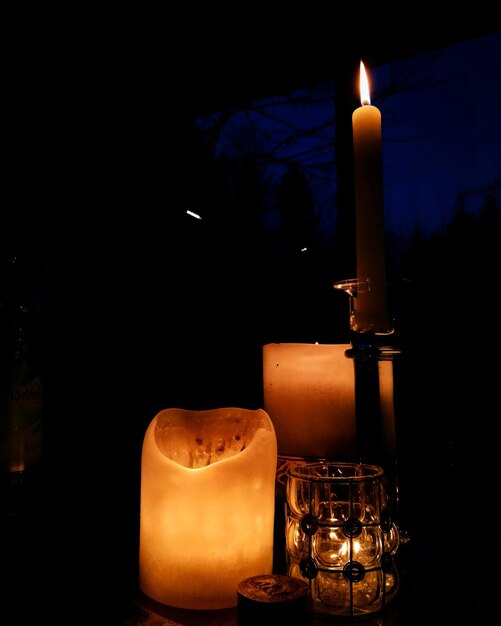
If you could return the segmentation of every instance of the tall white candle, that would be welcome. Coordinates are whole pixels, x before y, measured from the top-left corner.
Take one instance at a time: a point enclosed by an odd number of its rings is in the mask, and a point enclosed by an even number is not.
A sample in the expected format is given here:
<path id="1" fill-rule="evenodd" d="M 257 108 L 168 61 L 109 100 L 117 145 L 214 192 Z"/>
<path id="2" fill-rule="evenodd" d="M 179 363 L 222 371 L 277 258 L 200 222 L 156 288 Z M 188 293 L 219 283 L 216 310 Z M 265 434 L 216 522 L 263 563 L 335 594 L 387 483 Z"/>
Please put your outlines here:
<path id="1" fill-rule="evenodd" d="M 280 456 L 351 458 L 356 451 L 355 381 L 353 359 L 345 357 L 345 353 L 351 344 L 325 344 L 274 343 L 263 346 L 264 407 L 274 423 L 277 438 L 278 452 Z"/>
<path id="2" fill-rule="evenodd" d="M 272 573 L 273 557 L 274 494 L 277 458 L 276 436 L 272 422 L 265 411 L 234 408 L 193 411 L 172 408 L 161 411 L 151 422 L 145 434 L 142 451 L 140 521 L 140 588 L 147 596 L 163 604 L 185 609 L 222 609 L 237 606 L 237 584 L 247 577 Z"/>
<path id="3" fill-rule="evenodd" d="M 353 330 L 360 331 L 387 332 L 389 328 L 387 313 L 384 230 L 384 205 L 381 138 L 381 114 L 378 108 L 371 104 L 368 80 L 363 62 L 360 62 L 360 85 L 361 105 L 352 114 L 353 137 L 356 215 L 356 245 L 357 279 L 364 281 L 368 280 L 368 288 L 360 291 L 354 301 L 355 313 Z"/>

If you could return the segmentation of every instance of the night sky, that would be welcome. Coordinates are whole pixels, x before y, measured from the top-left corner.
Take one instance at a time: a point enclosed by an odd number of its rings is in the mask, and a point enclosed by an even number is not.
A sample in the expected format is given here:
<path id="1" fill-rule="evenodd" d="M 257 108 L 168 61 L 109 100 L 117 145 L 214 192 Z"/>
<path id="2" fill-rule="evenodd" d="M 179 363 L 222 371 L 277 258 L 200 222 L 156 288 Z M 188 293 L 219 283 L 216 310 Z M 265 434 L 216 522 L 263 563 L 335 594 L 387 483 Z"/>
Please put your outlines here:
<path id="1" fill-rule="evenodd" d="M 500 79 L 501 71 L 501 37 L 498 33 L 369 69 L 372 103 L 381 109 L 382 119 L 385 196 L 385 218 L 387 229 L 400 237 L 406 238 L 417 227 L 428 236 L 436 231 L 443 232 L 460 204 L 469 212 L 477 212 L 490 192 L 499 200 L 501 161 L 501 128 L 498 120 L 501 107 Z M 260 155 L 273 154 L 273 159 L 262 158 L 264 183 L 271 185 L 282 177 L 288 160 L 297 161 L 303 167 L 315 198 L 315 211 L 319 215 L 324 233 L 332 239 L 336 223 L 336 167 L 334 151 L 335 124 L 333 110 L 335 106 L 334 84 L 321 81 L 317 86 L 257 102 L 252 108 L 237 112 L 226 122 L 215 150 L 215 155 L 226 154 L 235 160 L 249 153 L 258 160 Z M 280 227 L 278 214 L 271 209 L 267 219 L 271 227 Z M 202 128 L 211 129 L 211 118 L 199 121 Z M 220 120 L 220 116 L 214 116 L 212 124 Z"/>

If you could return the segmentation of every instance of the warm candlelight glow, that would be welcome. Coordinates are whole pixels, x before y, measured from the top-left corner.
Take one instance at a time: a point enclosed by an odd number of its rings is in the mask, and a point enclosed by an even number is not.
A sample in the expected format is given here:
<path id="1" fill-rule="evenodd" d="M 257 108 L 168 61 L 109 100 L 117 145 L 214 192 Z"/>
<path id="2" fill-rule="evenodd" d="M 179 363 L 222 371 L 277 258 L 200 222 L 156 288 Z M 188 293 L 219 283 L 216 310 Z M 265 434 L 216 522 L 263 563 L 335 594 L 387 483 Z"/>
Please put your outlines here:
<path id="1" fill-rule="evenodd" d="M 234 408 L 223 408 L 204 411 L 169 409 L 160 412 L 151 422 L 145 434 L 142 452 L 140 522 L 140 588 L 147 596 L 160 603 L 183 609 L 222 609 L 237 606 L 237 584 L 246 577 L 272 573 L 273 550 L 274 494 L 277 458 L 276 438 L 272 422 L 265 411 Z"/>
<path id="2" fill-rule="evenodd" d="M 369 84 L 367 73 L 364 64 L 361 60 L 360 65 L 360 97 L 362 105 L 371 105 L 370 97 L 370 93 Z"/>

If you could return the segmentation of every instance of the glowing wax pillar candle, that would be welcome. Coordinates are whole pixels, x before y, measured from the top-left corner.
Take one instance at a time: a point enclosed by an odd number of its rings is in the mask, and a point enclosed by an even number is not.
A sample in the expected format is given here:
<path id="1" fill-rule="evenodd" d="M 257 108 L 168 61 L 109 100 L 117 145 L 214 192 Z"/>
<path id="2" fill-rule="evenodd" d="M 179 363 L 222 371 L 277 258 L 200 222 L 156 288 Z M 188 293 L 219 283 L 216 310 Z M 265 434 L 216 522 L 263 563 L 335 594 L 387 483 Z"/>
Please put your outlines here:
<path id="1" fill-rule="evenodd" d="M 274 343 L 263 346 L 264 408 L 272 419 L 276 432 L 279 456 L 352 458 L 356 451 L 355 387 L 353 359 L 345 357 L 345 351 L 351 348 L 351 344 L 325 344 Z"/>
<path id="2" fill-rule="evenodd" d="M 396 429 L 395 418 L 393 360 L 380 360 L 378 363 L 379 385 L 380 406 L 382 425 L 382 452 L 387 458 L 396 457 Z"/>
<path id="3" fill-rule="evenodd" d="M 360 63 L 360 88 L 362 105 L 355 110 L 352 117 L 353 135 L 356 215 L 356 246 L 357 278 L 361 281 L 368 281 L 368 287 L 360 290 L 354 302 L 355 313 L 353 330 L 360 331 L 389 332 L 389 323 L 387 318 L 386 301 L 385 250 L 384 235 L 384 204 L 381 139 L 381 114 L 378 108 L 371 105 L 367 75 L 363 63 Z"/>
<path id="4" fill-rule="evenodd" d="M 184 609 L 222 609 L 237 606 L 237 584 L 247 577 L 272 573 L 273 555 L 274 493 L 277 457 L 276 435 L 270 418 L 264 410 L 251 410 L 232 407 L 202 411 L 192 411 L 174 408 L 161 411 L 148 426 L 143 440 L 141 473 L 140 534 L 140 588 L 147 596 L 160 603 Z"/>

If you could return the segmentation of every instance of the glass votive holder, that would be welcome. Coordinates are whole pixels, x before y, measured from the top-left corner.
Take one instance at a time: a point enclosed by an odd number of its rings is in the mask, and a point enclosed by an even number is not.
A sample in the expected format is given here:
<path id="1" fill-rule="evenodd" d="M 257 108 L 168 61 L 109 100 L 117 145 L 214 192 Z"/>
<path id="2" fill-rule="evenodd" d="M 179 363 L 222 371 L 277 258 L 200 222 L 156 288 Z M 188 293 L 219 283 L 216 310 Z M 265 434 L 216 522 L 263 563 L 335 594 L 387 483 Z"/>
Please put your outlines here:
<path id="1" fill-rule="evenodd" d="M 286 562 L 288 575 L 305 580 L 309 586 L 309 613 L 346 619 L 367 617 L 381 613 L 398 591 L 399 579 L 394 557 L 399 545 L 399 532 L 390 515 L 390 503 L 383 470 L 380 466 L 352 463 L 341 463 L 328 461 L 302 464 L 290 469 L 287 474 L 286 495 Z"/>

